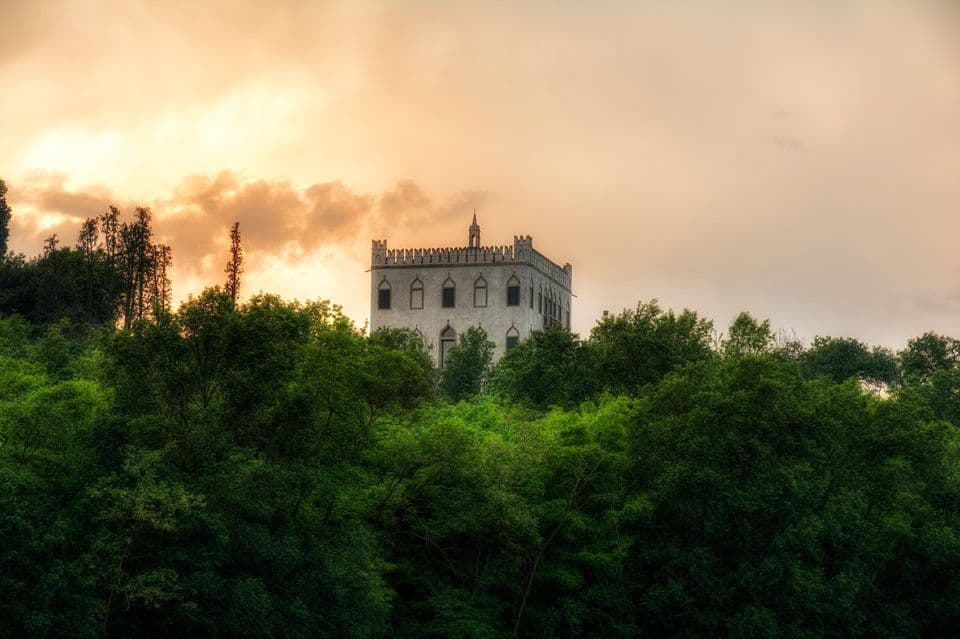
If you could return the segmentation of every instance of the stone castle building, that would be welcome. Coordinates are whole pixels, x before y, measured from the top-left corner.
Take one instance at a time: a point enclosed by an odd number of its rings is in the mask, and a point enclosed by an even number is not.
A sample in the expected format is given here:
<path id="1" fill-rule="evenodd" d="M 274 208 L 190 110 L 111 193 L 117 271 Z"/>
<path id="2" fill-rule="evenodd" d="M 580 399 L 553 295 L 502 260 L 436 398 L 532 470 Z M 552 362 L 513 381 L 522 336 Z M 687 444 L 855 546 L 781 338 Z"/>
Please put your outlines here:
<path id="1" fill-rule="evenodd" d="M 495 345 L 495 359 L 537 330 L 556 324 L 570 327 L 572 266 L 568 263 L 561 267 L 535 250 L 531 236 L 514 236 L 513 245 L 483 246 L 480 240 L 480 228 L 474 213 L 466 247 L 442 248 L 388 249 L 386 240 L 372 242 L 370 331 L 386 326 L 408 328 L 419 334 L 438 367 L 442 367 L 445 355 L 461 333 L 471 326 L 482 327 Z"/>

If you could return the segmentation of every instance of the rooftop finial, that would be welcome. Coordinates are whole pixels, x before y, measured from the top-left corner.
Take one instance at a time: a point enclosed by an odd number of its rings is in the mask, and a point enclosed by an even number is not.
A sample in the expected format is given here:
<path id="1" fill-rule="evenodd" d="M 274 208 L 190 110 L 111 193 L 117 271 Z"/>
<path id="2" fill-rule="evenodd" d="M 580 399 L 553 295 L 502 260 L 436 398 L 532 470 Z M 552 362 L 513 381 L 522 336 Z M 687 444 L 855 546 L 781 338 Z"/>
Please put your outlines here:
<path id="1" fill-rule="evenodd" d="M 480 248 L 480 228 L 477 222 L 476 209 L 474 209 L 474 213 L 472 223 L 469 229 L 468 240 L 468 248 Z"/>

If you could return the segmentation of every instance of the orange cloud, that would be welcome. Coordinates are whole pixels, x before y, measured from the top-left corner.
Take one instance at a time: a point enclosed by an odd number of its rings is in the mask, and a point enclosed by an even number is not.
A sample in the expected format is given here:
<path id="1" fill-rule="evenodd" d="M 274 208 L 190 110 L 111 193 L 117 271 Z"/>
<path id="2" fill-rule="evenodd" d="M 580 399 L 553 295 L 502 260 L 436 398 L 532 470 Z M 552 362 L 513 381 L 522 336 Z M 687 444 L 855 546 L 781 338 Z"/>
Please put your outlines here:
<path id="1" fill-rule="evenodd" d="M 225 260 L 228 230 L 235 220 L 240 222 L 245 252 L 254 269 L 267 258 L 301 259 L 318 250 L 333 249 L 353 254 L 359 245 L 366 247 L 368 237 L 389 232 L 400 234 L 458 216 L 462 218 L 486 200 L 486 192 L 478 190 L 462 191 L 436 202 L 413 180 L 402 180 L 378 196 L 356 192 L 340 181 L 319 182 L 301 189 L 285 180 L 245 180 L 237 172 L 224 171 L 186 176 L 167 195 L 148 202 L 132 203 L 123 199 L 102 186 L 68 187 L 69 177 L 62 173 L 35 173 L 24 184 L 10 184 L 10 197 L 16 208 L 14 234 L 18 248 L 28 253 L 37 252 L 44 237 L 56 232 L 64 244 L 71 244 L 83 219 L 103 213 L 113 203 L 127 213 L 138 205 L 149 206 L 153 212 L 154 228 L 157 239 L 173 247 L 175 273 L 214 282 L 220 279 L 220 262 Z"/>

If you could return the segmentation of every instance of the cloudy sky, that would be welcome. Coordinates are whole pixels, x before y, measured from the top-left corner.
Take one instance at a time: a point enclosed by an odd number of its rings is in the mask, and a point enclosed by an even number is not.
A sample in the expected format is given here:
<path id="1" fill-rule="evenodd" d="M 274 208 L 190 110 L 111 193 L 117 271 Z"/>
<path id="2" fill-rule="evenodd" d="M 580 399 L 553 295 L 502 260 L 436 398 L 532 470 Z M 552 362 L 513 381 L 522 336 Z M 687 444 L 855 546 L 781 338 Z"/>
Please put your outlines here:
<path id="1" fill-rule="evenodd" d="M 368 313 L 370 239 L 387 237 L 392 247 L 463 245 L 471 212 L 477 208 L 486 244 L 509 243 L 514 234 L 532 234 L 535 247 L 556 261 L 574 264 L 574 328 L 586 333 L 603 309 L 618 310 L 655 297 L 668 307 L 692 307 L 724 326 L 743 308 L 808 341 L 816 334 L 849 335 L 896 347 L 926 329 L 960 336 L 960 4 L 949 0 L 762 2 L 341 2 L 0 2 L 0 7 L 0 171 L 14 208 L 13 247 L 32 255 L 52 231 L 72 242 L 80 219 L 103 211 L 107 203 L 151 206 L 160 235 L 174 247 L 176 295 L 181 298 L 221 279 L 229 225 L 239 218 L 248 252 L 247 293 L 263 290 L 303 299 L 331 298 L 362 324 Z"/>

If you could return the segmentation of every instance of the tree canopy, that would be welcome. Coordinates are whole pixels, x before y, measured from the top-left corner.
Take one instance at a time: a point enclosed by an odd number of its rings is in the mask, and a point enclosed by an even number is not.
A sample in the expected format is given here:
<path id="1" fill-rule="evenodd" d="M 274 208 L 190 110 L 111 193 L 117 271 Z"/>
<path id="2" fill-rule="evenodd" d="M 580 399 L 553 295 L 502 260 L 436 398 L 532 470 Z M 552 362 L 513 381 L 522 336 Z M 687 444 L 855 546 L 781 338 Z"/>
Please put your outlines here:
<path id="1" fill-rule="evenodd" d="M 439 373 L 417 332 L 392 327 L 366 334 L 329 301 L 302 303 L 264 294 L 241 300 L 235 286 L 214 286 L 172 308 L 166 272 L 170 254 L 151 233 L 149 212 L 142 208 L 126 223 L 114 209 L 84 224 L 73 248 L 51 241 L 37 258 L 6 256 L 0 268 L 0 637 L 372 637 L 478 639 L 509 637 L 953 637 L 960 622 L 960 349 L 955 339 L 927 332 L 897 354 L 847 337 L 818 337 L 808 346 L 778 341 L 768 322 L 740 313 L 722 338 L 695 311 L 665 311 L 654 301 L 600 319 L 585 339 L 557 325 L 530 335 L 493 364 L 492 345 L 479 327 L 463 331 Z"/>

